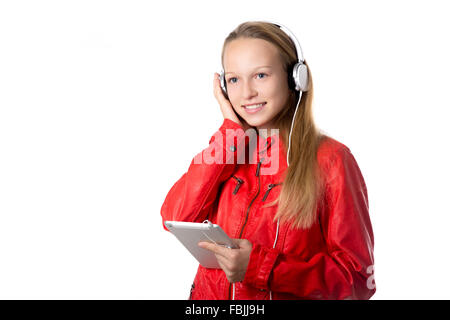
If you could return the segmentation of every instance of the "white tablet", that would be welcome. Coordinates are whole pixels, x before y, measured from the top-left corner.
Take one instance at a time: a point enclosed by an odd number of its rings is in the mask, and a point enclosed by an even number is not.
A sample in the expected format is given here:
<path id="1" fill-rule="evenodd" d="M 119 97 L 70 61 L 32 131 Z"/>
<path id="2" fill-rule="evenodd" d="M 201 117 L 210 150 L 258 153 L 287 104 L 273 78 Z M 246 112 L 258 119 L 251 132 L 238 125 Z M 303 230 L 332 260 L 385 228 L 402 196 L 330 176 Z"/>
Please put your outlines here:
<path id="1" fill-rule="evenodd" d="M 198 246 L 198 243 L 204 241 L 213 243 L 230 248 L 237 248 L 230 237 L 223 231 L 221 227 L 206 220 L 204 223 L 183 222 L 173 221 L 165 221 L 165 225 L 198 261 L 203 267 L 210 268 L 220 268 L 214 253 Z"/>

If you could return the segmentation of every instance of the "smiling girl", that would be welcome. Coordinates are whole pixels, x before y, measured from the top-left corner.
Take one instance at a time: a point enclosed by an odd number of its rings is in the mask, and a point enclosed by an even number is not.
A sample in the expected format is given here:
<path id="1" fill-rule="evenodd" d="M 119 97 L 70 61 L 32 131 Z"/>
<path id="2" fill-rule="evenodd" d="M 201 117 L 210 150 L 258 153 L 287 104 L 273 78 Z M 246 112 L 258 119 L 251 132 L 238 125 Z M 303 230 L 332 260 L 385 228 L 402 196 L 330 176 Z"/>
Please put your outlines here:
<path id="1" fill-rule="evenodd" d="M 295 39 L 286 33 L 287 28 L 268 22 L 246 22 L 239 25 L 225 40 L 222 52 L 222 63 L 224 72 L 222 88 L 219 74 L 214 74 L 213 87 L 224 121 L 205 149 L 198 155 L 203 155 L 220 150 L 226 161 L 211 163 L 191 162 L 187 172 L 176 182 L 167 195 L 161 209 L 163 220 L 202 222 L 206 219 L 220 225 L 239 247 L 231 249 L 204 242 L 198 245 L 215 253 L 221 269 L 207 269 L 200 265 L 191 290 L 191 299 L 369 299 L 375 292 L 373 269 L 374 238 L 368 210 L 368 196 L 365 182 L 355 159 L 348 147 L 318 130 L 314 123 L 312 110 L 313 88 L 311 74 L 307 68 L 307 86 L 299 89 L 292 77 L 294 66 L 300 61 L 306 67 Z M 244 131 L 256 130 L 260 142 L 257 148 L 251 148 Z M 263 169 L 271 165 L 266 161 L 275 157 L 278 162 L 277 168 L 269 174 L 263 174 Z M 236 138 L 231 146 L 225 136 L 232 131 Z M 247 156 L 250 161 L 243 163 L 229 160 Z"/>

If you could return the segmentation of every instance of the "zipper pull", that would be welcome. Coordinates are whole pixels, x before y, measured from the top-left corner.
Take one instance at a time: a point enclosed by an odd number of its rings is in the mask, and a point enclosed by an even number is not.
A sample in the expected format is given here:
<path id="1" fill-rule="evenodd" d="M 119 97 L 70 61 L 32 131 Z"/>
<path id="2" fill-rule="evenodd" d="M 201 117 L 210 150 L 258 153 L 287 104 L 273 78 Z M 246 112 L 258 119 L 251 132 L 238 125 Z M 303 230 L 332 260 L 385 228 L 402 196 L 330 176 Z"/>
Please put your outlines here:
<path id="1" fill-rule="evenodd" d="M 258 163 L 257 166 L 256 173 L 256 177 L 258 177 L 260 172 L 260 167 L 263 160 L 262 158 Z"/>
<path id="2" fill-rule="evenodd" d="M 241 179 L 237 177 L 233 176 L 234 179 L 237 180 L 237 184 L 233 192 L 233 195 L 235 195 L 238 191 L 241 185 L 244 181 Z"/>
<path id="3" fill-rule="evenodd" d="M 275 185 L 276 184 L 269 184 L 268 187 L 267 191 L 266 191 L 262 200 L 263 203 L 266 199 L 270 191 Z"/>
<path id="4" fill-rule="evenodd" d="M 264 195 L 263 199 L 262 200 L 263 203 L 266 199 L 271 189 L 274 187 L 282 184 L 282 182 L 279 183 L 273 184 L 269 184 L 268 187 L 268 189 Z"/>

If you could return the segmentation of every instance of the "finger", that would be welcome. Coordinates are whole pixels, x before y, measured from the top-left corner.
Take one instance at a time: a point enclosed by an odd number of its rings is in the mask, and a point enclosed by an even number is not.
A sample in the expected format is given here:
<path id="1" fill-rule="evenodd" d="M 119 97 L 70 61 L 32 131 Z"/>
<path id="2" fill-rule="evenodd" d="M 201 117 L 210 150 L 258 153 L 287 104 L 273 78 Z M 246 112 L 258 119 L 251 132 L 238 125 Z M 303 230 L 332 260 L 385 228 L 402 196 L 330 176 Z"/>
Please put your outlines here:
<path id="1" fill-rule="evenodd" d="M 207 250 L 215 252 L 214 251 L 214 244 L 207 242 L 206 242 L 202 241 L 204 242 L 199 242 L 198 245 L 200 247 Z"/>
<path id="2" fill-rule="evenodd" d="M 216 254 L 226 257 L 226 251 L 230 249 L 217 245 L 213 243 L 205 242 L 199 242 L 198 244 L 200 247 L 210 251 Z"/>
<path id="3" fill-rule="evenodd" d="M 216 257 L 220 267 L 224 272 L 229 282 L 233 283 L 238 281 L 236 277 L 237 277 L 237 274 L 235 270 L 233 270 L 231 262 L 224 257 L 216 254 Z"/>
<path id="4" fill-rule="evenodd" d="M 241 249 L 242 248 L 247 248 L 252 246 L 250 242 L 246 239 L 241 239 L 235 238 L 237 239 L 232 239 L 235 244 Z"/>
<path id="5" fill-rule="evenodd" d="M 219 265 L 224 272 L 228 273 L 230 268 L 229 264 L 229 260 L 225 257 L 218 254 L 215 254 L 216 257 L 219 264 Z"/>
<path id="6" fill-rule="evenodd" d="M 214 94 L 216 98 L 219 102 L 219 103 L 224 101 L 225 99 L 225 98 L 222 91 L 221 87 L 219 83 L 216 83 L 220 80 L 217 80 L 215 84 L 214 93 Z"/>
<path id="7" fill-rule="evenodd" d="M 214 78 L 215 83 L 219 84 L 220 86 L 221 82 L 220 79 L 220 75 L 217 73 L 215 73 Z"/>
<path id="8" fill-rule="evenodd" d="M 216 96 L 216 98 L 220 100 L 220 101 L 227 100 L 224 95 L 222 89 L 220 81 L 220 78 L 218 74 L 216 72 L 214 79 L 214 92 Z"/>
<path id="9" fill-rule="evenodd" d="M 218 74 L 216 73 L 214 76 L 214 80 L 213 82 L 214 86 L 214 90 L 216 90 L 221 87 L 220 84 L 220 79 Z"/>

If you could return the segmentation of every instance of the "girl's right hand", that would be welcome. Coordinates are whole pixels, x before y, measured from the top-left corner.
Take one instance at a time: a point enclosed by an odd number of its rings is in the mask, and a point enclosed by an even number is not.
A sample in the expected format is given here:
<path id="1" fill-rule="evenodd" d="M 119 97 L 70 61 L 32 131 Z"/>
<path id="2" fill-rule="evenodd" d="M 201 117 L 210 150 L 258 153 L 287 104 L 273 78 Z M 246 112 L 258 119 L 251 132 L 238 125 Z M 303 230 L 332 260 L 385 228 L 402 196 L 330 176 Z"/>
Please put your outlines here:
<path id="1" fill-rule="evenodd" d="M 222 90 L 220 83 L 220 78 L 218 73 L 214 73 L 214 81 L 213 85 L 214 91 L 214 95 L 220 106 L 224 119 L 228 119 L 233 121 L 239 124 L 245 131 L 251 127 L 244 121 L 246 120 L 241 121 L 238 117 L 233 108 L 229 100 L 225 96 Z"/>

